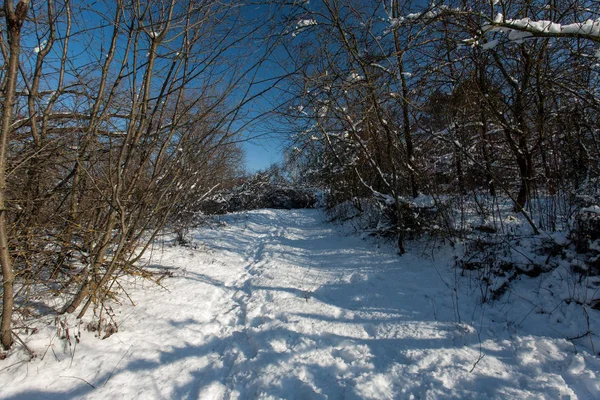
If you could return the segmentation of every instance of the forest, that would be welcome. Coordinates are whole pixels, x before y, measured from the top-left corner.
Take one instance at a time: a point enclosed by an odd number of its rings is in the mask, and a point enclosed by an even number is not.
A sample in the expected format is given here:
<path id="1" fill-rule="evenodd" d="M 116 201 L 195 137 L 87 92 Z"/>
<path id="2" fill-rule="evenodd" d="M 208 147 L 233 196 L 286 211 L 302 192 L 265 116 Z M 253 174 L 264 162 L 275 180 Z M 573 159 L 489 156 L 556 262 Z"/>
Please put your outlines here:
<path id="1" fill-rule="evenodd" d="M 272 1 L 130 0 L 73 2 L 69 0 L 5 0 L 0 11 L 0 110 L 0 261 L 2 272 L 1 360 L 22 348 L 33 355 L 25 340 L 31 321 L 48 316 L 91 320 L 97 332 L 117 331 L 113 308 L 130 298 L 127 286 L 132 279 L 165 285 L 165 271 L 157 272 L 147 258 L 167 236 L 186 249 L 194 242 L 190 232 L 216 218 L 259 209 L 322 208 L 329 223 L 353 227 L 354 232 L 393 247 L 398 263 L 415 253 L 416 242 L 430 251 L 447 246 L 463 250 L 452 262 L 452 270 L 476 283 L 480 304 L 501 300 L 522 277 L 537 278 L 565 271 L 573 290 L 560 303 L 579 307 L 583 316 L 569 340 L 584 340 L 584 348 L 597 356 L 599 342 L 596 322 L 600 308 L 600 4 L 586 0 L 454 0 L 426 1 L 390 0 L 276 0 Z M 282 162 L 262 171 L 247 171 L 243 143 L 262 140 L 282 143 Z"/>

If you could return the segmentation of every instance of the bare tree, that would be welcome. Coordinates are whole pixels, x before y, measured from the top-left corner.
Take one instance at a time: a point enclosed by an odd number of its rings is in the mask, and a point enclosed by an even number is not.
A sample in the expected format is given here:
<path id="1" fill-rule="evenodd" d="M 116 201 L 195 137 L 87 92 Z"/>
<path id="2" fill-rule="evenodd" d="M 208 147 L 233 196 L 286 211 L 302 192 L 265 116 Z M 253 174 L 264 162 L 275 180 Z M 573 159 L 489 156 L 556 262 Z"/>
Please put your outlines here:
<path id="1" fill-rule="evenodd" d="M 2 334 L 10 339 L 12 311 L 26 309 L 35 287 L 43 287 L 65 300 L 62 312 L 76 312 L 80 318 L 92 307 L 99 321 L 107 301 L 114 298 L 122 276 L 135 275 L 152 278 L 138 262 L 167 221 L 180 223 L 199 198 L 240 171 L 243 160 L 239 133 L 264 117 L 264 113 L 249 113 L 250 105 L 273 86 L 262 81 L 257 72 L 277 43 L 277 36 L 266 37 L 263 25 L 250 21 L 247 7 L 263 7 L 239 2 L 207 2 L 191 0 L 169 0 L 150 2 L 123 0 L 92 5 L 64 0 L 48 0 L 34 3 L 23 30 L 28 38 L 23 57 L 19 61 L 19 37 L 24 20 L 14 19 L 28 2 L 13 9 L 6 5 L 8 42 L 0 41 L 5 64 L 3 108 L 3 203 L 4 254 L 3 265 L 4 290 Z M 16 292 L 12 289 L 15 278 L 20 284 Z"/>
<path id="2" fill-rule="evenodd" d="M 13 345 L 12 330 L 12 314 L 14 290 L 14 274 L 9 250 L 7 220 L 6 214 L 7 208 L 6 190 L 7 192 L 6 169 L 7 155 L 13 117 L 17 81 L 18 77 L 19 59 L 21 48 L 21 30 L 29 9 L 29 0 L 20 0 L 15 8 L 13 0 L 4 0 L 4 13 L 6 22 L 8 41 L 8 61 L 7 70 L 3 84 L 4 88 L 4 93 L 2 105 L 3 110 L 2 119 L 2 128 L 0 139 L 0 262 L 2 266 L 3 280 L 3 304 L 1 326 L 1 340 L 3 347 L 7 349 Z M 3 48 L 5 48 L 4 40 L 2 40 Z"/>

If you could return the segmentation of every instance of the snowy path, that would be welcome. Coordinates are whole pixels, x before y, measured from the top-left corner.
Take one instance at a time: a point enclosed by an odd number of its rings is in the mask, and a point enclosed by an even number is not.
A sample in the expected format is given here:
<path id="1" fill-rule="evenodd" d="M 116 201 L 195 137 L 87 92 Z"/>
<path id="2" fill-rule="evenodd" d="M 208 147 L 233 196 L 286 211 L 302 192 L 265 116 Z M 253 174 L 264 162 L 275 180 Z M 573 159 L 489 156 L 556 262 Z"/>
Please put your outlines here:
<path id="1" fill-rule="evenodd" d="M 600 361 L 587 353 L 577 353 L 572 343 L 562 339 L 540 336 L 507 326 L 500 319 L 502 309 L 482 310 L 472 297 L 459 295 L 456 307 L 451 269 L 410 253 L 400 259 L 393 249 L 339 233 L 334 226 L 323 224 L 320 210 L 279 211 L 262 210 L 226 217 L 227 227 L 195 231 L 195 241 L 205 244 L 198 249 L 170 247 L 156 250 L 152 256 L 154 265 L 173 268 L 174 276 L 162 282 L 169 291 L 146 283 L 131 286 L 129 293 L 139 305 L 120 307 L 116 317 L 120 323 L 119 332 L 100 342 L 85 331 L 81 342 L 74 349 L 56 338 L 44 358 L 5 369 L 15 358 L 0 362 L 0 379 L 10 384 L 3 386 L 0 398 L 31 399 L 104 398 L 243 398 L 354 399 L 512 398 L 593 399 L 600 394 Z M 49 347 L 41 331 L 27 342 L 41 354 Z M 449 260 L 450 254 L 438 254 L 434 259 Z M 458 324 L 458 313 L 466 323 Z"/>

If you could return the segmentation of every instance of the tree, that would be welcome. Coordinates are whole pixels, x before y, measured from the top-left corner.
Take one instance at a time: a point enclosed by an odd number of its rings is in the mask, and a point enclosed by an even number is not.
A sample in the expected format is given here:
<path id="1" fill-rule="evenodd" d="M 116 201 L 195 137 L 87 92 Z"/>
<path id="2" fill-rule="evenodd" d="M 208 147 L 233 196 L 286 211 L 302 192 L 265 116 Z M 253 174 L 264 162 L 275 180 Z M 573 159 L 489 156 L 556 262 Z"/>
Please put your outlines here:
<path id="1" fill-rule="evenodd" d="M 14 275 L 9 248 L 7 220 L 6 214 L 7 210 L 7 202 L 6 195 L 7 191 L 6 172 L 7 155 L 13 117 L 19 62 L 19 57 L 21 49 L 21 30 L 29 9 L 29 0 L 20 0 L 15 8 L 13 0 L 4 0 L 4 14 L 6 22 L 8 41 L 8 50 L 7 52 L 4 40 L 2 40 L 4 55 L 8 52 L 8 62 L 5 78 L 3 83 L 4 93 L 2 104 L 2 130 L 0 134 L 0 263 L 2 267 L 3 279 L 3 305 L 0 331 L 2 345 L 6 350 L 13 345 L 12 330 L 12 314 L 14 290 Z"/>
<path id="2" fill-rule="evenodd" d="M 277 37 L 264 38 L 263 26 L 249 20 L 248 6 L 241 2 L 207 2 L 192 0 L 165 0 L 150 2 L 132 0 L 97 2 L 92 5 L 64 0 L 48 0 L 31 4 L 31 14 L 24 25 L 24 56 L 20 59 L 3 40 L 0 44 L 6 67 L 5 87 L 14 89 L 3 97 L 4 176 L 6 183 L 0 195 L 10 205 L 3 210 L 7 263 L 3 263 L 4 292 L 2 333 L 9 335 L 14 293 L 10 290 L 16 278 L 23 286 L 17 308 L 26 308 L 34 287 L 46 287 L 66 302 L 61 312 L 76 312 L 80 318 L 92 309 L 99 321 L 108 301 L 116 297 L 120 279 L 127 275 L 151 276 L 138 263 L 158 232 L 169 222 L 183 223 L 183 215 L 204 195 L 239 172 L 243 158 L 240 132 L 265 116 L 250 114 L 250 106 L 271 87 L 258 79 L 258 70 L 273 50 Z M 11 47 L 15 37 L 8 24 L 6 30 Z"/>
<path id="3" fill-rule="evenodd" d="M 534 232 L 540 232 L 536 222 L 545 227 L 556 226 L 556 211 L 540 209 L 558 202 L 542 200 L 540 196 L 551 197 L 582 189 L 583 174 L 595 169 L 597 128 L 589 121 L 590 110 L 595 109 L 598 74 L 593 68 L 597 51 L 595 43 L 600 32 L 597 9 L 584 1 L 543 3 L 526 1 L 473 2 L 455 1 L 425 6 L 403 1 L 355 3 L 340 0 L 292 6 L 287 25 L 291 32 L 288 53 L 301 72 L 292 76 L 287 92 L 292 94 L 280 112 L 293 127 L 295 156 L 310 177 L 329 187 L 334 204 L 365 198 L 396 204 L 398 229 L 402 230 L 403 205 L 420 192 L 433 196 L 452 193 L 464 198 L 484 186 L 492 197 L 501 194 L 513 200 L 515 211 L 520 212 L 530 223 Z M 584 129 L 577 128 L 571 111 L 588 121 Z M 567 178 L 566 170 L 578 180 L 575 184 Z M 502 15 L 516 16 L 510 20 Z"/>

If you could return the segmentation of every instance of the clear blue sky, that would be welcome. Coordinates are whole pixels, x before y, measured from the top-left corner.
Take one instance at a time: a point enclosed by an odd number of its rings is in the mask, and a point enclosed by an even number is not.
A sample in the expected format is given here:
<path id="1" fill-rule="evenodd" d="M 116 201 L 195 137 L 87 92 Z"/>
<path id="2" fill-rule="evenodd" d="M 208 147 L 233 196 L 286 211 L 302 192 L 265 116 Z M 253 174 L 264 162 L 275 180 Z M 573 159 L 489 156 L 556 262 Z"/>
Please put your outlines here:
<path id="1" fill-rule="evenodd" d="M 248 172 L 254 172 L 261 169 L 265 169 L 272 164 L 282 161 L 282 144 L 276 140 L 271 138 L 258 138 L 242 144 L 246 152 L 246 167 Z"/>
<path id="2" fill-rule="evenodd" d="M 261 26 L 260 30 L 266 41 L 260 40 L 255 44 L 256 56 L 264 55 L 266 51 L 270 55 L 256 70 L 255 78 L 257 82 L 250 91 L 253 94 L 265 92 L 251 103 L 249 115 L 266 115 L 262 122 L 252 123 L 247 129 L 242 132 L 242 137 L 251 138 L 242 143 L 246 158 L 246 171 L 253 172 L 267 168 L 273 164 L 281 162 L 288 138 L 286 132 L 287 130 L 270 111 L 277 107 L 283 93 L 280 87 L 283 83 L 277 79 L 287 74 L 285 65 L 286 53 L 282 51 L 278 44 L 268 50 L 266 49 L 275 43 L 265 38 L 275 37 L 282 27 L 277 25 L 278 15 L 282 9 L 280 4 L 266 2 L 259 2 L 247 5 L 243 10 L 243 18 L 253 24 Z M 247 59 L 249 63 L 258 61 L 251 56 Z M 274 19 L 269 20 L 268 16 Z"/>

